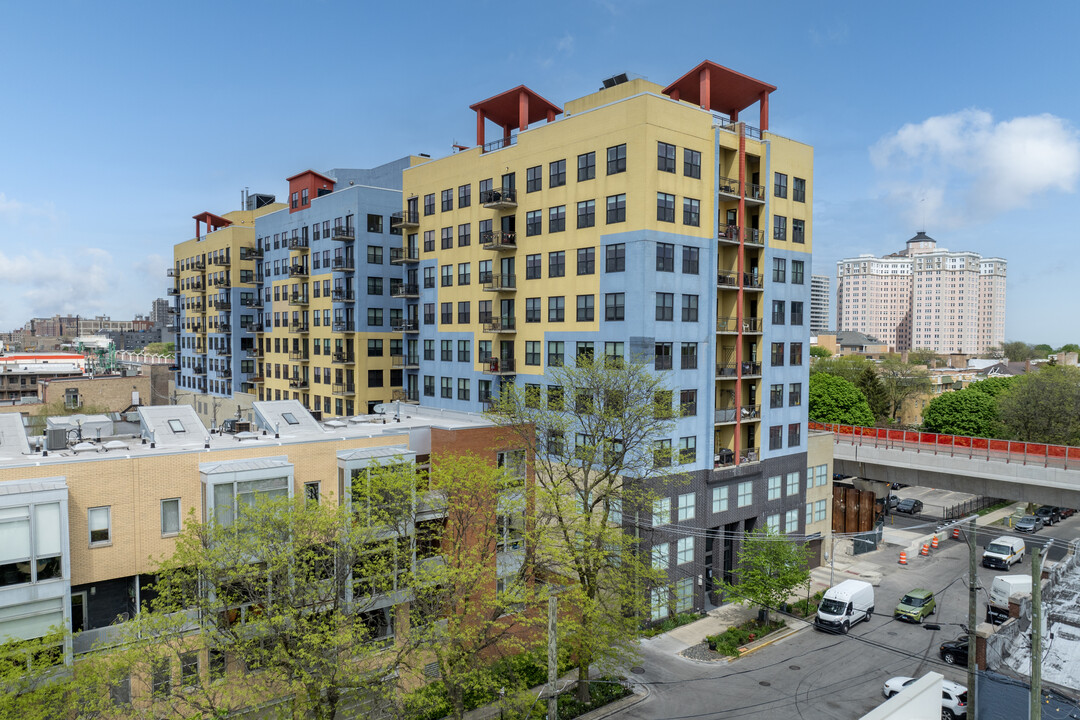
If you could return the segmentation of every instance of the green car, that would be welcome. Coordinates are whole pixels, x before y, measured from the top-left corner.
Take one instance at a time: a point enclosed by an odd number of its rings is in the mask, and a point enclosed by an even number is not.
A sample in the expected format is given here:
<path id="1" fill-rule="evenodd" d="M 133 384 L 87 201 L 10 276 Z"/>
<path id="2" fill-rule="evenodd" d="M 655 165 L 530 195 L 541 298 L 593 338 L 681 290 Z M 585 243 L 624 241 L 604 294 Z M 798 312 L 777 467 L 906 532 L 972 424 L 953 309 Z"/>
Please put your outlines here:
<path id="1" fill-rule="evenodd" d="M 920 623 L 928 616 L 933 614 L 936 610 L 936 602 L 932 591 L 925 589 L 914 589 L 903 596 L 894 612 L 894 619 L 904 620 L 916 623 Z"/>

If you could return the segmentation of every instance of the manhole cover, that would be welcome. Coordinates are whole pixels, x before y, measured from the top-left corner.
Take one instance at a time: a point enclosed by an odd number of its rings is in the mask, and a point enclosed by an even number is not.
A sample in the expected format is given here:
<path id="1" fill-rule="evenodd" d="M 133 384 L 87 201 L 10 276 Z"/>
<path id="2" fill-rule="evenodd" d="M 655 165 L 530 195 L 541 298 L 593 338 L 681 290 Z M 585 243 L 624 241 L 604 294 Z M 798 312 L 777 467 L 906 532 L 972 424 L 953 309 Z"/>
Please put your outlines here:
<path id="1" fill-rule="evenodd" d="M 768 687 L 771 686 L 771 682 L 767 681 L 759 681 L 759 685 L 764 687 Z"/>
<path id="2" fill-rule="evenodd" d="M 801 667 L 797 665 L 791 665 L 790 664 L 789 669 L 790 670 L 796 671 L 801 670 Z"/>
<path id="3" fill-rule="evenodd" d="M 644 672 L 644 668 L 640 666 L 635 666 L 631 668 L 631 672 L 635 674 L 643 674 Z"/>

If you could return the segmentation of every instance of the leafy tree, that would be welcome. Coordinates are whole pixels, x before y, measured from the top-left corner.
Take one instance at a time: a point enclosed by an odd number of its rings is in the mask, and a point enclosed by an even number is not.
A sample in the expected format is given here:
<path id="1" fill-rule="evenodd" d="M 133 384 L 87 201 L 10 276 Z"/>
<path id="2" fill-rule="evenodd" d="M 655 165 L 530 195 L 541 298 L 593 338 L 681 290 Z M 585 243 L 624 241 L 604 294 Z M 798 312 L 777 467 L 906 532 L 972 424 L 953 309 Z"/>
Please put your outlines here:
<path id="1" fill-rule="evenodd" d="M 862 426 L 873 426 L 874 417 L 865 397 L 849 380 L 830 374 L 818 373 L 810 375 L 809 386 L 809 403 L 808 412 L 809 420 L 818 422 Z"/>
<path id="2" fill-rule="evenodd" d="M 648 612 L 647 590 L 667 577 L 640 559 L 635 538 L 620 527 L 623 513 L 649 511 L 656 493 L 669 496 L 673 481 L 669 473 L 670 451 L 657 450 L 657 442 L 669 436 L 674 421 L 673 398 L 663 379 L 643 363 L 603 361 L 579 357 L 574 367 L 548 367 L 546 400 L 527 387 L 503 385 L 490 415 L 505 431 L 506 435 L 535 458 L 536 525 L 539 535 L 533 561 L 538 576 L 566 586 L 559 594 L 561 641 L 566 644 L 579 669 L 578 699 L 588 703 L 590 667 L 633 657 L 640 616 Z"/>
<path id="3" fill-rule="evenodd" d="M 744 535 L 738 555 L 738 562 L 735 583 L 723 583 L 725 592 L 736 598 L 761 606 L 770 614 L 789 598 L 795 590 L 808 586 L 810 573 L 807 565 L 810 553 L 806 545 L 790 540 L 782 534 L 767 527 Z"/>
<path id="4" fill-rule="evenodd" d="M 811 345 L 809 352 L 811 358 L 826 358 L 831 357 L 832 353 L 825 347 L 817 345 Z"/>
<path id="5" fill-rule="evenodd" d="M 932 432 L 979 437 L 995 437 L 997 430 L 997 403 L 993 395 L 969 388 L 944 393 L 933 398 L 923 411 L 923 429 Z"/>
<path id="6" fill-rule="evenodd" d="M 1038 357 L 1037 352 L 1033 346 L 1021 341 L 1004 342 L 1001 347 L 1001 352 L 1004 357 L 1013 362 L 1023 362 Z"/>
<path id="7" fill-rule="evenodd" d="M 70 679 L 62 665 L 64 633 L 56 630 L 41 638 L 24 641 L 9 641 L 0 645 L 0 705 L 0 717 L 24 720 L 50 720 L 64 715 L 68 706 L 71 687 Z"/>
<path id="8" fill-rule="evenodd" d="M 1080 369 L 1066 366 L 1051 366 L 1014 378 L 1009 388 L 998 397 L 998 413 L 1005 432 L 1010 438 L 1023 441 L 1068 445 L 1080 445 Z"/>
<path id="9" fill-rule="evenodd" d="M 885 418 L 888 414 L 889 404 L 885 389 L 878 375 L 876 368 L 872 365 L 867 365 L 854 383 L 857 389 L 862 392 L 867 401 L 868 405 L 873 416 L 876 420 Z"/>
<path id="10" fill-rule="evenodd" d="M 843 378 L 854 384 L 867 367 L 874 368 L 874 363 L 862 355 L 847 355 L 820 359 L 814 362 L 810 369 L 810 374 L 826 373 Z"/>
<path id="11" fill-rule="evenodd" d="M 930 348 L 916 348 L 908 353 L 908 361 L 914 365 L 924 365 L 930 368 L 934 368 L 942 364 L 942 357 Z"/>
<path id="12" fill-rule="evenodd" d="M 1035 357 L 1040 358 L 1046 358 L 1049 354 L 1053 352 L 1053 348 L 1049 345 L 1044 343 L 1034 345 L 1033 350 L 1035 353 Z"/>
<path id="13" fill-rule="evenodd" d="M 1067 343 L 1057 350 L 1058 353 L 1065 353 L 1069 352 L 1076 353 L 1080 353 L 1080 345 L 1073 343 Z"/>
<path id="14" fill-rule="evenodd" d="M 171 342 L 154 342 L 148 344 L 143 348 L 142 352 L 148 354 L 153 354 L 171 356 L 175 355 L 175 343 Z"/>
<path id="15" fill-rule="evenodd" d="M 969 384 L 965 389 L 986 394 L 996 398 L 1005 392 L 1011 385 L 1014 379 L 1013 377 L 991 377 L 983 380 L 975 381 Z"/>
<path id="16" fill-rule="evenodd" d="M 909 400 L 919 396 L 929 394 L 931 387 L 929 372 L 924 368 L 903 362 L 896 358 L 890 357 L 883 360 L 878 367 L 878 375 L 882 383 L 889 406 L 889 414 L 893 421 L 897 419 L 905 403 Z"/>

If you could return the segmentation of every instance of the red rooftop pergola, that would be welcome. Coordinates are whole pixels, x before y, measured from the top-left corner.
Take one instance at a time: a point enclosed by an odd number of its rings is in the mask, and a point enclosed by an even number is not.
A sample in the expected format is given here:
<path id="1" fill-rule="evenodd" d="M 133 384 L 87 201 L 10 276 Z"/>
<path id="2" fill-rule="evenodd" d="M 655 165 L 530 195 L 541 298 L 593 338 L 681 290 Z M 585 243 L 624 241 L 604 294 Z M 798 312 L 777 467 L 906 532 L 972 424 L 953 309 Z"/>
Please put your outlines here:
<path id="1" fill-rule="evenodd" d="M 485 121 L 489 120 L 502 127 L 504 139 L 508 139 L 515 125 L 520 132 L 526 130 L 529 125 L 544 119 L 551 123 L 562 112 L 560 108 L 525 86 L 521 85 L 515 88 L 474 104 L 469 107 L 477 113 L 477 145 L 482 147 L 485 143 Z"/>
<path id="2" fill-rule="evenodd" d="M 209 212 L 204 212 L 194 216 L 196 232 L 194 237 L 198 240 L 201 236 L 200 230 L 202 222 L 206 224 L 207 234 L 218 229 L 224 228 L 234 224 L 229 220 Z"/>
<path id="3" fill-rule="evenodd" d="M 665 88 L 663 92 L 676 101 L 680 100 L 696 104 L 708 111 L 714 110 L 727 114 L 733 121 L 737 121 L 739 112 L 756 102 L 760 102 L 760 131 L 768 130 L 768 106 L 770 93 L 776 90 L 775 86 L 760 81 L 710 61 L 705 61 Z"/>

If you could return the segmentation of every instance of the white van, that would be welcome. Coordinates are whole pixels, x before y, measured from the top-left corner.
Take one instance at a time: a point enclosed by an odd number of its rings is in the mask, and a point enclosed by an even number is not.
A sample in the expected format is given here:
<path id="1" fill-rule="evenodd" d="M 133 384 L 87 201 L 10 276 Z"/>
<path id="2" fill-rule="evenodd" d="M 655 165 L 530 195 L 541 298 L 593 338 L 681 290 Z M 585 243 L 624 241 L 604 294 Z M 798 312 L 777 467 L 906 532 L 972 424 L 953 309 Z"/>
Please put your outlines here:
<path id="1" fill-rule="evenodd" d="M 1007 570 L 1013 565 L 1022 561 L 1026 550 L 1026 545 L 1022 539 L 1008 536 L 1003 536 L 992 540 L 985 550 L 982 557 L 982 566 Z"/>
<path id="2" fill-rule="evenodd" d="M 864 620 L 869 620 L 874 610 L 874 587 L 868 582 L 850 579 L 830 588 L 825 592 L 818 609 L 815 621 L 815 627 L 827 631 L 847 633 L 851 625 Z"/>
<path id="3" fill-rule="evenodd" d="M 1032 589 L 1032 579 L 1029 575 L 1000 575 L 994 578 L 990 590 L 986 616 L 987 622 L 997 625 L 1006 621 L 1009 616 L 1009 599 L 1014 595 L 1022 593 L 1030 594 Z"/>

